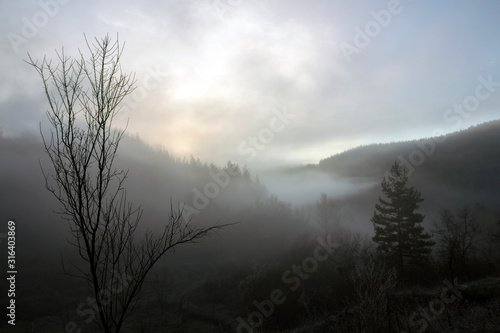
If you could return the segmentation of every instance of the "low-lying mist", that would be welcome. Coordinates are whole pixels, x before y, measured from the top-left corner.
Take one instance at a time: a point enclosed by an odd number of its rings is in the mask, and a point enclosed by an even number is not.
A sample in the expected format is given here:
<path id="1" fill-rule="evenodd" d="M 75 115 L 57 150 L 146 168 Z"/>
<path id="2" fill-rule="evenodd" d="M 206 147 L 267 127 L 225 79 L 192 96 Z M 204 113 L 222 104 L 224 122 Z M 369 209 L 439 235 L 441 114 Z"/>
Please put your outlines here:
<path id="1" fill-rule="evenodd" d="M 261 173 L 259 176 L 270 192 L 275 194 L 282 200 L 298 206 L 310 204 L 318 200 L 320 193 L 326 193 L 330 198 L 337 199 L 341 199 L 364 192 L 375 185 L 372 181 L 359 180 L 347 178 L 343 178 L 333 173 L 328 173 L 313 166 L 293 169 L 276 169 Z"/>

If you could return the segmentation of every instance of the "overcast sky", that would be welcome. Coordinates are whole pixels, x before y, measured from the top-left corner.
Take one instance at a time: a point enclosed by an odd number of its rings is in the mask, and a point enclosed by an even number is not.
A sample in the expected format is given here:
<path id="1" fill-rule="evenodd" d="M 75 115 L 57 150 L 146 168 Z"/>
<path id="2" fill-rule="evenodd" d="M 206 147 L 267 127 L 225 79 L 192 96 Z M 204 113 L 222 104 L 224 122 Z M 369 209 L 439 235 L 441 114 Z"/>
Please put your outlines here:
<path id="1" fill-rule="evenodd" d="M 269 163 L 312 163 L 357 145 L 428 137 L 440 132 L 449 132 L 500 117 L 500 2 L 493 0 L 418 0 L 386 1 L 364 0 L 170 0 L 163 1 L 2 0 L 0 4 L 0 55 L 0 130 L 6 136 L 17 136 L 27 132 L 35 133 L 47 107 L 40 81 L 33 69 L 23 62 L 28 52 L 34 57 L 55 56 L 54 50 L 63 47 L 68 55 L 85 46 L 84 35 L 101 38 L 108 33 L 126 43 L 122 68 L 137 75 L 137 89 L 126 101 L 116 125 L 121 126 L 129 119 L 129 133 L 137 134 L 150 144 L 163 146 L 178 156 L 193 156 L 222 165 L 229 160 L 248 165 L 251 169 Z"/>

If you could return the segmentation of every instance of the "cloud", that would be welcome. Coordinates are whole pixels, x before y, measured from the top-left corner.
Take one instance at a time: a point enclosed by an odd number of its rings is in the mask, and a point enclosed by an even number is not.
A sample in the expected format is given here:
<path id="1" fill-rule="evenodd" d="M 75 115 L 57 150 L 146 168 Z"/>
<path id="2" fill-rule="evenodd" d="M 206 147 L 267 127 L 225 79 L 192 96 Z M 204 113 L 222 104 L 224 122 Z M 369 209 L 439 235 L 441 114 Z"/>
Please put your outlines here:
<path id="1" fill-rule="evenodd" d="M 32 129 L 43 117 L 44 104 L 40 81 L 22 60 L 27 50 L 37 59 L 46 54 L 53 58 L 55 48 L 65 47 L 68 54 L 76 54 L 77 47 L 84 48 L 83 32 L 90 38 L 118 34 L 126 44 L 122 67 L 137 74 L 138 81 L 137 92 L 118 120 L 121 127 L 129 117 L 129 132 L 138 134 L 153 145 L 162 145 L 177 155 L 192 155 L 221 164 L 240 157 L 237 150 L 238 144 L 264 127 L 276 109 L 288 107 L 297 118 L 267 146 L 252 163 L 256 165 L 264 160 L 283 161 L 297 160 L 313 162 L 358 144 L 398 140 L 428 136 L 432 129 L 443 126 L 442 114 L 451 104 L 464 98 L 476 84 L 477 76 L 487 74 L 489 63 L 497 61 L 500 52 L 497 33 L 498 23 L 491 14 L 498 5 L 490 0 L 484 3 L 491 10 L 479 9 L 464 1 L 448 4 L 402 1 L 403 10 L 348 64 L 338 44 L 352 41 L 356 27 L 362 27 L 373 18 L 371 12 L 387 8 L 387 1 L 334 2 L 318 1 L 313 4 L 299 1 L 240 1 L 220 7 L 221 2 L 205 0 L 155 2 L 150 0 L 142 2 L 84 2 L 72 1 L 60 6 L 59 10 L 17 54 L 11 49 L 7 37 L 1 40 L 3 60 L 1 64 L 0 101 L 4 126 L 13 134 Z M 41 8 L 31 2 L 2 3 L 2 31 L 21 31 L 23 17 L 31 18 Z M 463 126 L 498 117 L 497 97 L 493 96 Z M 153 69 L 164 74 L 156 82 L 147 78 Z"/>

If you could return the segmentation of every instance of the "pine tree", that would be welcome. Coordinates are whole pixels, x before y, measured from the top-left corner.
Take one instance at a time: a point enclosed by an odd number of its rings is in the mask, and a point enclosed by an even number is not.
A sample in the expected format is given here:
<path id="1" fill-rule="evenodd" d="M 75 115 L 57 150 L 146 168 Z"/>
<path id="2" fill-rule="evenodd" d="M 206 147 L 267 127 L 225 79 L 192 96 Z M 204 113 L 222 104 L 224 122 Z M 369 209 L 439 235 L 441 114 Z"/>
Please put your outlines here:
<path id="1" fill-rule="evenodd" d="M 382 192 L 385 198 L 379 196 L 379 201 L 375 206 L 375 211 L 371 220 L 374 225 L 375 231 L 375 236 L 371 239 L 378 244 L 378 249 L 389 257 L 396 265 L 401 275 L 406 264 L 411 263 L 418 263 L 426 260 L 431 252 L 431 248 L 434 244 L 429 234 L 424 233 L 424 229 L 421 225 L 424 219 L 424 215 L 416 212 L 423 199 L 420 192 L 411 187 L 406 186 L 408 179 L 408 171 L 396 161 L 391 168 L 389 174 L 385 176 L 382 182 Z"/>

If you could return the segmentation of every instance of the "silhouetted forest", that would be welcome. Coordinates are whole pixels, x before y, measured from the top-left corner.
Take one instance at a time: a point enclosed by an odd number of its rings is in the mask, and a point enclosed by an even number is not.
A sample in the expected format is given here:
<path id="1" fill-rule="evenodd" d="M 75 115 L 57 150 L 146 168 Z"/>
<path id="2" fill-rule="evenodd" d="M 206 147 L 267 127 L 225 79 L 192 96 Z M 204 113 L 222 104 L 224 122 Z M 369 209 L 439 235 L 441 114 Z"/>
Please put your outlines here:
<path id="1" fill-rule="evenodd" d="M 260 178 L 245 166 L 229 162 L 225 165 L 214 165 L 194 157 L 182 158 L 173 156 L 163 149 L 149 146 L 138 137 L 125 136 L 117 155 L 117 167 L 129 170 L 127 182 L 128 199 L 144 208 L 141 230 L 159 231 L 167 217 L 170 201 L 181 206 L 193 225 L 206 226 L 216 223 L 237 223 L 196 245 L 180 247 L 165 256 L 146 283 L 125 332 L 473 332 L 500 332 L 500 292 L 500 120 L 436 138 L 359 147 L 322 160 L 316 165 L 276 170 Z M 55 213 L 58 202 L 47 194 L 41 169 L 50 167 L 39 138 L 28 136 L 13 138 L 0 136 L 0 182 L 2 189 L 0 204 L 0 221 L 16 221 L 19 293 L 17 299 L 19 309 L 18 328 L 31 332 L 66 332 L 68 322 L 76 323 L 75 332 L 94 332 L 96 323 L 92 319 L 92 307 L 86 303 L 89 293 L 79 280 L 71 276 L 71 262 L 78 262 L 77 251 L 66 242 L 68 223 Z M 417 211 L 424 216 L 422 225 L 436 243 L 427 259 L 400 273 L 376 246 L 372 219 L 382 183 L 396 160 L 408 169 L 408 183 L 421 193 L 423 200 Z M 274 193 L 286 192 L 297 199 L 291 202 Z M 321 184 L 307 187 L 307 179 L 322 179 Z M 7 243 L 1 242 L 3 252 Z"/>

